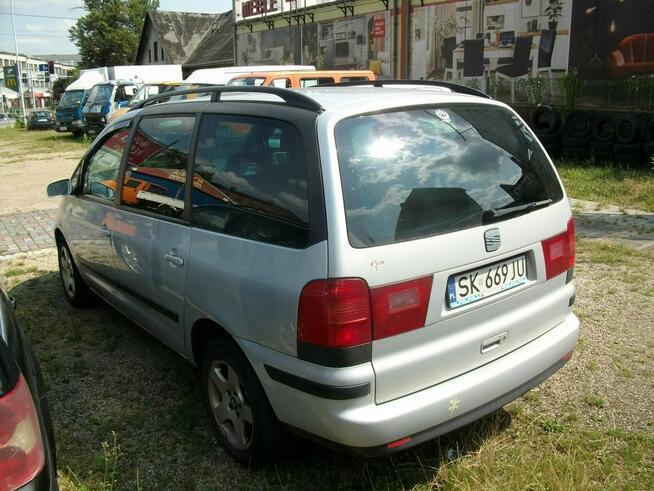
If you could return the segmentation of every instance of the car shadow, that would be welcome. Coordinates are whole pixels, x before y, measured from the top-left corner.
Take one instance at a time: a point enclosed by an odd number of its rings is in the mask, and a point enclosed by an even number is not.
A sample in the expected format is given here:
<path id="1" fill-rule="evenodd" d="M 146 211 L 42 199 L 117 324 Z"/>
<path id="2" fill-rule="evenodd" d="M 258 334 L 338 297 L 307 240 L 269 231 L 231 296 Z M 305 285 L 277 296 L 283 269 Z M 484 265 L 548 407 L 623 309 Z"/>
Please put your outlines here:
<path id="1" fill-rule="evenodd" d="M 478 450 L 484 442 L 503 432 L 511 423 L 511 414 L 501 410 L 449 434 L 388 457 L 369 459 L 343 454 L 298 438 L 289 437 L 289 453 L 279 464 L 261 469 L 236 464 L 217 443 L 201 401 L 199 373 L 190 364 L 98 298 L 88 309 L 73 309 L 65 300 L 56 272 L 40 272 L 11 289 L 10 294 L 16 298 L 18 319 L 41 362 L 55 429 L 60 477 L 72 485 L 94 489 L 107 485 L 107 469 L 116 468 L 112 474 L 116 488 L 167 488 L 176 483 L 185 488 L 270 487 L 326 489 L 409 488 L 432 481 L 442 465 Z"/>

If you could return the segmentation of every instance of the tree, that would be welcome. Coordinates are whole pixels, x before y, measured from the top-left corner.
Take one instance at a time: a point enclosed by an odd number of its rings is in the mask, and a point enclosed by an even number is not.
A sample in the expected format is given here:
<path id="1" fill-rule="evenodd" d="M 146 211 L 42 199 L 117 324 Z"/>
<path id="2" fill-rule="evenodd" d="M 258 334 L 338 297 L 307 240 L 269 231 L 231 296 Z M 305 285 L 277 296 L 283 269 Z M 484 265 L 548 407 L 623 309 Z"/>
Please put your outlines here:
<path id="1" fill-rule="evenodd" d="M 93 67 L 132 64 L 134 60 L 146 14 L 150 10 L 159 7 L 159 0 L 82 0 L 84 4 L 81 8 L 87 12 L 84 16 L 80 17 L 69 30 L 69 38 L 78 47 L 82 60 L 82 67 L 88 68 Z"/>

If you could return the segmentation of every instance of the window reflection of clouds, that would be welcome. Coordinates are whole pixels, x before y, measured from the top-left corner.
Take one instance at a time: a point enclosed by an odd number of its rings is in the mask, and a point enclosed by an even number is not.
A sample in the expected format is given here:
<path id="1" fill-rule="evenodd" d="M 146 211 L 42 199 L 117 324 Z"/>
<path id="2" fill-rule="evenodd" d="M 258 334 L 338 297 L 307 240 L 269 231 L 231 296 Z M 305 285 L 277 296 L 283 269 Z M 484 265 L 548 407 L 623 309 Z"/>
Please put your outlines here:
<path id="1" fill-rule="evenodd" d="M 356 235 L 365 242 L 367 237 L 373 243 L 393 243 L 397 221 L 402 207 L 413 189 L 460 188 L 484 209 L 496 208 L 512 204 L 517 199 L 499 185 L 510 188 L 524 176 L 524 168 L 535 151 L 539 154 L 538 168 L 530 170 L 535 175 L 544 174 L 546 178 L 554 177 L 551 169 L 542 170 L 543 164 L 550 166 L 538 148 L 533 149 L 533 140 L 524 126 L 507 111 L 499 108 L 466 105 L 447 108 L 437 113 L 436 109 L 421 109 L 355 117 L 337 124 L 336 136 L 349 231 L 352 239 L 352 229 L 357 229 Z M 353 228 L 350 221 L 357 222 Z"/>

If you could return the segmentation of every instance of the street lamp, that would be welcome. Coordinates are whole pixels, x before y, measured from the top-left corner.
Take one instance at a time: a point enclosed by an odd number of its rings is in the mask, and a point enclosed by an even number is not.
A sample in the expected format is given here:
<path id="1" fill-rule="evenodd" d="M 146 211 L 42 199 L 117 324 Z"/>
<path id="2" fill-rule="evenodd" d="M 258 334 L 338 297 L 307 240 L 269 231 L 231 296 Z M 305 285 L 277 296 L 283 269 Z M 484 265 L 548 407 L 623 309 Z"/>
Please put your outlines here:
<path id="1" fill-rule="evenodd" d="M 10 8 L 12 21 L 13 33 L 15 47 L 16 57 L 17 77 L 21 82 L 22 86 L 22 77 L 20 71 L 20 66 L 18 49 L 17 44 L 15 22 L 14 17 L 13 4 L 13 0 L 10 0 Z M 19 92 L 24 125 L 26 126 L 27 124 L 25 105 L 23 94 L 22 87 L 18 87 L 20 88 Z"/>

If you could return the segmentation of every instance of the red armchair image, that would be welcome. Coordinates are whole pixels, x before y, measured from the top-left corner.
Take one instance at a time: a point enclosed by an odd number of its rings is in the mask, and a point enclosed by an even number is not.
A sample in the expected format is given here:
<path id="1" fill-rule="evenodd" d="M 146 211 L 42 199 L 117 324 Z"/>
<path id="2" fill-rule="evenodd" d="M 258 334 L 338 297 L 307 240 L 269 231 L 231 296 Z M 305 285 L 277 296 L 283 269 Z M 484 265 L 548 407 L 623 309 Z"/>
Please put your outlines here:
<path id="1" fill-rule="evenodd" d="M 647 34 L 634 34 L 623 39 L 618 46 L 618 50 L 614 51 L 609 55 L 608 66 L 609 76 L 612 78 L 621 78 L 633 75 L 654 73 L 654 33 Z"/>

